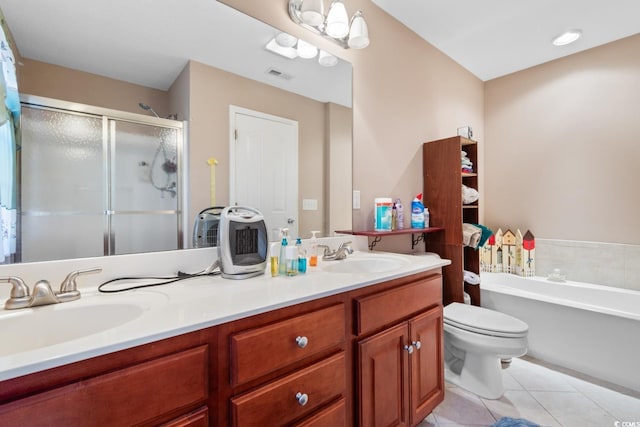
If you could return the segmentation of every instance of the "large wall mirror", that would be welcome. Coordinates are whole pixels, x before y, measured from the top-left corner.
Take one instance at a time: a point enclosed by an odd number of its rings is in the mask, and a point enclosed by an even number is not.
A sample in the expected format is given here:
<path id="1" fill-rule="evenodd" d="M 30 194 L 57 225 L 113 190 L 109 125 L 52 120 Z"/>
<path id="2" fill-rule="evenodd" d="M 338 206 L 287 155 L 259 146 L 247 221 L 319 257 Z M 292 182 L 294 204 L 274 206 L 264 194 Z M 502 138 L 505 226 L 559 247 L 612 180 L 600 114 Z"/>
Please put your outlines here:
<path id="1" fill-rule="evenodd" d="M 139 103 L 147 104 L 163 118 L 173 116 L 186 122 L 186 140 L 183 170 L 183 189 L 180 221 L 183 235 L 180 247 L 192 247 L 191 235 L 198 212 L 214 204 L 223 206 L 237 202 L 230 190 L 231 177 L 236 171 L 229 158 L 233 147 L 233 111 L 249 111 L 297 122 L 298 127 L 297 210 L 294 219 L 298 235 L 306 239 L 314 229 L 321 231 L 321 235 L 331 235 L 334 231 L 351 228 L 352 65 L 338 57 L 334 66 L 321 65 L 319 59 L 287 58 L 266 48 L 280 31 L 215 0 L 196 0 L 185 3 L 168 0 L 137 2 L 122 0 L 95 3 L 78 0 L 62 0 L 55 2 L 0 0 L 0 8 L 17 47 L 19 91 L 25 94 L 149 116 L 151 111 L 141 109 Z M 213 157 L 218 161 L 213 173 L 209 162 Z M 81 234 L 70 232 L 67 239 L 82 238 Z M 270 161 L 261 165 L 269 173 Z"/>

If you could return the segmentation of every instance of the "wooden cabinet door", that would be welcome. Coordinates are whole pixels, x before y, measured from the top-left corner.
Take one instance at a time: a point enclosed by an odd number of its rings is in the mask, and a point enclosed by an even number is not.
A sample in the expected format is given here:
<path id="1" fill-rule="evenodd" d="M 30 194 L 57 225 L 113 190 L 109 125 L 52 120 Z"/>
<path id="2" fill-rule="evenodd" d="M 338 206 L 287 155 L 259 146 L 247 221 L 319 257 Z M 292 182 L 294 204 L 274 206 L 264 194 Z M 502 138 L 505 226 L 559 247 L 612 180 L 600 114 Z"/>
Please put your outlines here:
<path id="1" fill-rule="evenodd" d="M 444 398 L 443 346 L 443 313 L 442 306 L 438 306 L 422 314 L 415 317 L 409 321 L 409 329 L 411 341 L 414 346 L 414 352 L 409 356 L 411 383 L 410 389 L 411 403 L 410 407 L 411 415 L 411 425 L 418 425 Z"/>
<path id="2" fill-rule="evenodd" d="M 407 405 L 409 392 L 408 387 L 408 353 L 403 347 L 409 343 L 408 324 L 405 322 L 377 334 L 358 343 L 359 358 L 358 375 L 359 425 L 364 427 L 389 426 L 407 426 L 409 422 Z"/>

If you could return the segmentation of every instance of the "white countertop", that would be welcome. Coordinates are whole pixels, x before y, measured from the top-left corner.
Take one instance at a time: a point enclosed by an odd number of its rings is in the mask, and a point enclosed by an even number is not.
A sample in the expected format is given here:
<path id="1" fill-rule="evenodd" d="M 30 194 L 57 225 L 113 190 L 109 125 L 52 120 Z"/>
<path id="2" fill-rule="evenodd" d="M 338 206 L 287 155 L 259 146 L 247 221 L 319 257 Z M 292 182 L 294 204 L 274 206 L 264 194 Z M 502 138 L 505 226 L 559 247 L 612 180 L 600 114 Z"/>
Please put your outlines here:
<path id="1" fill-rule="evenodd" d="M 398 268 L 376 273 L 343 273 L 326 271 L 322 266 L 346 261 L 326 261 L 318 267 L 309 267 L 308 272 L 294 277 L 264 275 L 244 280 L 231 280 L 216 276 L 199 277 L 161 286 L 112 294 L 98 293 L 97 287 L 81 288 L 82 298 L 76 301 L 21 310 L 0 310 L 0 381 L 182 334 L 292 305 L 333 295 L 393 279 L 450 265 L 450 261 L 431 256 L 418 256 L 362 251 L 355 251 L 346 262 L 373 257 L 384 257 L 398 261 Z M 31 349 L 25 348 L 22 333 L 38 345 Z M 95 332 L 87 335 L 83 331 L 87 328 Z M 61 336 L 67 336 L 66 341 L 58 342 Z"/>

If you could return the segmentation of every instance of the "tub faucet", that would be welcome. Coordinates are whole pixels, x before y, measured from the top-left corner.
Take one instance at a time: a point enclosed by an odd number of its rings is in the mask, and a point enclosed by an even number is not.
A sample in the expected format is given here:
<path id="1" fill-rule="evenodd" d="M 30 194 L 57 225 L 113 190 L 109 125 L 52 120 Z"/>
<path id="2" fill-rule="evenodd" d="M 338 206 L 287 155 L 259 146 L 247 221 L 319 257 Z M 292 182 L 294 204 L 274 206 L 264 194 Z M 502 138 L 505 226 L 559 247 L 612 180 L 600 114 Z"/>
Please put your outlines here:
<path id="1" fill-rule="evenodd" d="M 17 277 L 13 277 L 0 278 L 0 282 L 4 282 L 12 284 L 12 288 L 10 297 L 5 303 L 5 309 L 18 309 L 66 302 L 76 300 L 81 297 L 80 291 L 77 289 L 76 278 L 80 275 L 99 272 L 103 269 L 99 268 L 90 268 L 92 269 L 78 270 L 69 273 L 60 286 L 60 291 L 57 292 L 52 289 L 49 282 L 45 280 L 41 280 L 36 283 L 33 288 L 33 292 L 29 292 L 29 288 L 21 278 Z"/>

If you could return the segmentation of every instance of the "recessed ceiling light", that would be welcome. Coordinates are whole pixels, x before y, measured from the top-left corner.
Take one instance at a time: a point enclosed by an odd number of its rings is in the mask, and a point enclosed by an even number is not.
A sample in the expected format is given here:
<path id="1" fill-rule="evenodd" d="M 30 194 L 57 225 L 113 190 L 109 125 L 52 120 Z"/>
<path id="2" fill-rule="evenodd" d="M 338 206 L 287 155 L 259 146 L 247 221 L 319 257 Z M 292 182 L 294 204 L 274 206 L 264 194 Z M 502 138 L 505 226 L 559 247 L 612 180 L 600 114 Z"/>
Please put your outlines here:
<path id="1" fill-rule="evenodd" d="M 556 46 L 561 46 L 569 44 L 574 42 L 580 38 L 582 34 L 582 30 L 570 30 L 563 33 L 552 39 L 552 43 Z"/>

